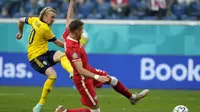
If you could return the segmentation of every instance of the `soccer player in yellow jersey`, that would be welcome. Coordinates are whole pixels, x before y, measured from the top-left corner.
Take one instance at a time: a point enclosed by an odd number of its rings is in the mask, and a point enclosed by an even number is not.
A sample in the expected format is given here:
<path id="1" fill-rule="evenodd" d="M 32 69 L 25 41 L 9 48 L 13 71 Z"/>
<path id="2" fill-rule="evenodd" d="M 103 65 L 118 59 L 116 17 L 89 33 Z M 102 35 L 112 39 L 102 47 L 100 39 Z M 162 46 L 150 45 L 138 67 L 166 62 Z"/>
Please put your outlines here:
<path id="1" fill-rule="evenodd" d="M 17 39 L 21 39 L 22 37 L 24 23 L 28 24 L 28 25 L 32 26 L 32 29 L 29 37 L 28 48 L 28 59 L 32 67 L 33 68 L 37 71 L 42 74 L 44 74 L 48 77 L 45 83 L 44 84 L 40 100 L 38 104 L 33 108 L 33 112 L 40 112 L 41 109 L 43 105 L 44 105 L 48 95 L 52 88 L 57 76 L 55 71 L 52 66 L 59 62 L 61 63 L 62 67 L 66 70 L 71 74 L 73 73 L 73 69 L 69 61 L 63 52 L 59 51 L 53 51 L 55 50 L 49 51 L 48 48 L 48 42 L 52 42 L 58 46 L 62 47 L 63 49 L 64 45 L 63 41 L 58 40 L 53 33 L 50 27 L 53 23 L 54 22 L 56 17 L 56 13 L 55 10 L 50 7 L 46 7 L 41 10 L 39 17 L 23 17 L 19 19 L 18 28 L 18 33 L 16 37 Z"/>

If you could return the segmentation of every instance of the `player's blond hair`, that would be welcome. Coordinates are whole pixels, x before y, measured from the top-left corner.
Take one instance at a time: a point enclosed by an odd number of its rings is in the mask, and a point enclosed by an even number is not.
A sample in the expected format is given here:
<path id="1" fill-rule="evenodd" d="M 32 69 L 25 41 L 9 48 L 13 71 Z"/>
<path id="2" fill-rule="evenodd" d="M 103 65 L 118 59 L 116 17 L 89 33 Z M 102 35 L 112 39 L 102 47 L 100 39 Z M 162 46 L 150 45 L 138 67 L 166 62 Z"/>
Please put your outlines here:
<path id="1" fill-rule="evenodd" d="M 39 20 L 40 18 L 41 22 L 44 16 L 47 12 L 51 11 L 55 13 L 57 12 L 51 7 L 48 6 L 44 8 L 40 11 Z"/>

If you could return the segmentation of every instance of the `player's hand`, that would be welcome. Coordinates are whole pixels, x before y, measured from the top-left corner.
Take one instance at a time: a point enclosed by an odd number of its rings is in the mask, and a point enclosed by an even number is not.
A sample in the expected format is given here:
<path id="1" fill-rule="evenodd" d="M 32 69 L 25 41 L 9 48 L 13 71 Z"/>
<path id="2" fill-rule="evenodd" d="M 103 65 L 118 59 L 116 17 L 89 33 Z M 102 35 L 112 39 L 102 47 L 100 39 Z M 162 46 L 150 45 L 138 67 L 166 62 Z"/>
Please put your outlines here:
<path id="1" fill-rule="evenodd" d="M 16 40 L 17 38 L 18 40 L 22 38 L 22 34 L 18 32 L 16 36 Z"/>
<path id="2" fill-rule="evenodd" d="M 109 78 L 106 76 L 99 76 L 98 80 L 97 78 L 96 80 L 100 82 L 105 83 L 109 81 Z"/>
<path id="3" fill-rule="evenodd" d="M 101 75 L 102 76 L 106 76 L 107 74 L 107 72 L 106 71 L 94 68 L 92 68 L 91 71 L 92 72 L 95 74 Z"/>

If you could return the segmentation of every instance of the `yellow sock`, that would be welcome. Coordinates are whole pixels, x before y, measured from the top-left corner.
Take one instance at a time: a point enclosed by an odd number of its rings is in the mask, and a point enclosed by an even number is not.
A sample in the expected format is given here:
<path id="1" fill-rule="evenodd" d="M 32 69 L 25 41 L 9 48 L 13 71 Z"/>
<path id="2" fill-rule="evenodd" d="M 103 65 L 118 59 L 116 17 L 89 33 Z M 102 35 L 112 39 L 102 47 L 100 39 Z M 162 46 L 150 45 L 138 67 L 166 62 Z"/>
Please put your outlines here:
<path id="1" fill-rule="evenodd" d="M 60 61 L 62 66 L 65 70 L 71 74 L 73 73 L 73 69 L 70 62 L 66 56 L 65 55 L 64 53 L 63 57 L 62 55 Z"/>
<path id="2" fill-rule="evenodd" d="M 46 101 L 47 97 L 49 93 L 52 89 L 54 83 L 56 79 L 56 76 L 49 76 L 45 83 L 44 82 L 44 87 L 43 88 L 41 97 L 39 103 L 40 104 L 44 105 Z"/>

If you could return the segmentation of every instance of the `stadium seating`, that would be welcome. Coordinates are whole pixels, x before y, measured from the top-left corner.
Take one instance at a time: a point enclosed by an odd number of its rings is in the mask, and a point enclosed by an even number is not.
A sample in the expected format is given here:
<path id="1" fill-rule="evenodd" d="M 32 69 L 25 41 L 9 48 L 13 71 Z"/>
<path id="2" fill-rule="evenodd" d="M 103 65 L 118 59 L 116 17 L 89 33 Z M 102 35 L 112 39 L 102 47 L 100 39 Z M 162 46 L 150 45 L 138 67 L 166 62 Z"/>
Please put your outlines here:
<path id="1" fill-rule="evenodd" d="M 128 15 L 124 16 L 114 14 L 110 14 L 108 13 L 111 7 L 111 0 L 99 0 L 102 2 L 100 2 L 96 0 L 82 0 L 85 2 L 81 3 L 77 0 L 75 3 L 75 17 L 82 19 L 121 19 L 136 20 L 140 19 L 147 20 L 155 20 L 159 19 L 168 20 L 196 20 L 200 18 L 200 3 L 196 1 L 194 1 L 189 4 L 184 3 L 179 3 L 175 1 L 174 2 L 169 9 L 169 13 L 166 16 L 161 18 L 150 15 L 149 14 L 148 4 L 147 0 L 129 0 L 129 6 L 131 10 Z M 57 18 L 65 18 L 67 15 L 67 10 L 69 5 L 69 1 L 67 0 L 56 0 L 46 1 L 45 0 L 43 4 L 36 3 L 38 4 L 36 6 L 32 4 L 30 0 L 8 0 L 10 1 L 4 0 L 0 0 L 0 12 L 1 10 L 0 18 L 10 18 L 10 17 L 14 18 L 18 18 L 22 16 L 31 16 L 38 15 L 40 10 L 44 7 L 46 6 L 50 6 L 54 8 L 57 12 Z M 8 15 L 3 14 L 3 13 L 2 9 L 6 7 L 8 14 Z"/>

